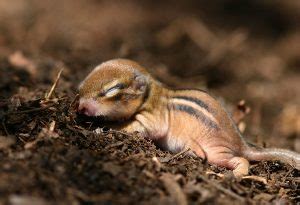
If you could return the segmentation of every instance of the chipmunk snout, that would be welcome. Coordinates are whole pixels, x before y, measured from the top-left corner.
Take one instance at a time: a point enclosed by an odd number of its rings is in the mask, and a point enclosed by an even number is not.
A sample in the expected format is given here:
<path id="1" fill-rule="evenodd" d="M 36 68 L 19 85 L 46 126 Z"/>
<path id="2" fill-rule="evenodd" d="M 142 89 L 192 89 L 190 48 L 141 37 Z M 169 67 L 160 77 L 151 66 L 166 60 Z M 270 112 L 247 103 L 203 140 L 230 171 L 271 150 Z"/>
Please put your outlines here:
<path id="1" fill-rule="evenodd" d="M 96 116 L 100 114 L 98 114 L 99 112 L 98 103 L 93 100 L 91 100 L 81 99 L 79 103 L 78 109 L 77 110 L 80 114 L 84 114 L 88 116 Z"/>

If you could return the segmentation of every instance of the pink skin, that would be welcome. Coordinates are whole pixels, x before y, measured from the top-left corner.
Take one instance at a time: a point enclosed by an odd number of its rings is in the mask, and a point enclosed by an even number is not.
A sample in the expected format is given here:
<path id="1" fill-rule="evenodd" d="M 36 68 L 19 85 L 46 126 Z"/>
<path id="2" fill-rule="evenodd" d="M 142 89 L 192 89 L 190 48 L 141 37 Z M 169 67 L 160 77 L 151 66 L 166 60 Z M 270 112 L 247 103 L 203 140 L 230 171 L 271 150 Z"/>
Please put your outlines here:
<path id="1" fill-rule="evenodd" d="M 134 62 L 122 59 L 115 59 L 102 64 L 93 71 L 89 75 L 83 82 L 80 87 L 81 98 L 78 109 L 79 112 L 88 116 L 101 116 L 113 121 L 130 120 L 116 128 L 129 132 L 139 132 L 144 136 L 158 142 L 161 147 L 173 152 L 178 152 L 186 148 L 190 148 L 195 154 L 213 164 L 231 169 L 236 177 L 247 175 L 249 170 L 249 161 L 274 160 L 279 160 L 300 169 L 300 154 L 288 150 L 271 148 L 267 149 L 250 146 L 245 141 L 230 116 L 218 101 L 206 93 L 195 90 L 167 90 L 149 76 L 143 68 Z M 105 101 L 115 92 L 106 92 L 106 98 L 97 98 L 96 91 L 100 91 L 102 82 L 101 79 L 109 80 L 122 79 L 131 82 L 130 88 L 126 90 L 129 94 L 133 92 L 140 94 L 139 98 L 127 100 L 113 100 Z M 143 98 L 147 87 L 151 87 L 151 91 L 145 104 Z"/>
<path id="2" fill-rule="evenodd" d="M 259 161 L 264 160 L 279 160 L 289 164 L 299 169 L 300 165 L 300 158 L 299 154 L 287 150 L 279 149 L 260 149 L 248 146 L 236 129 L 230 117 L 225 113 L 220 118 L 213 120 L 220 126 L 220 130 L 215 130 L 199 120 L 195 120 L 194 116 L 188 113 L 165 109 L 164 111 L 156 110 L 152 112 L 143 111 L 135 116 L 135 120 L 128 126 L 123 129 L 128 132 L 133 132 L 137 131 L 146 137 L 158 142 L 161 147 L 173 152 L 178 152 L 186 148 L 190 148 L 195 154 L 213 164 L 231 169 L 236 177 L 247 176 L 249 169 L 249 160 Z M 122 110 L 122 107 L 116 106 L 117 107 L 106 106 L 91 98 L 81 98 L 79 102 L 78 112 L 91 117 L 100 116 L 110 117 L 115 116 L 118 120 L 120 114 L 115 110 Z M 229 124 L 223 124 L 219 122 L 229 122 Z M 207 116 L 213 119 L 216 117 L 207 115 Z M 188 121 L 188 126 L 185 125 Z"/>
<path id="3" fill-rule="evenodd" d="M 80 99 L 79 105 L 78 107 L 78 111 L 79 113 L 84 114 L 88 116 L 95 116 L 99 115 L 99 105 L 95 100 L 91 99 Z"/>

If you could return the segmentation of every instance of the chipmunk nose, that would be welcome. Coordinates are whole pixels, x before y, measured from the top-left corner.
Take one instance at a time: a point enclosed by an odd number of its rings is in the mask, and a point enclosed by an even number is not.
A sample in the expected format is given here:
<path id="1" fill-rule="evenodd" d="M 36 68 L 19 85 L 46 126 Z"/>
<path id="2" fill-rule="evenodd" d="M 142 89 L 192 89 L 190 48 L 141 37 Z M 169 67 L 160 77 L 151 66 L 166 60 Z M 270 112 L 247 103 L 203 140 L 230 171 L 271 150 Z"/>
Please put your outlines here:
<path id="1" fill-rule="evenodd" d="M 94 103 L 87 101 L 82 101 L 84 102 L 80 102 L 77 110 L 79 112 L 77 113 L 83 114 L 89 116 L 95 116 L 97 112 L 97 108 L 94 104 Z"/>
<path id="2" fill-rule="evenodd" d="M 82 114 L 86 114 L 87 113 L 87 109 L 85 105 L 82 103 L 80 103 L 77 110 L 78 112 L 78 113 Z"/>

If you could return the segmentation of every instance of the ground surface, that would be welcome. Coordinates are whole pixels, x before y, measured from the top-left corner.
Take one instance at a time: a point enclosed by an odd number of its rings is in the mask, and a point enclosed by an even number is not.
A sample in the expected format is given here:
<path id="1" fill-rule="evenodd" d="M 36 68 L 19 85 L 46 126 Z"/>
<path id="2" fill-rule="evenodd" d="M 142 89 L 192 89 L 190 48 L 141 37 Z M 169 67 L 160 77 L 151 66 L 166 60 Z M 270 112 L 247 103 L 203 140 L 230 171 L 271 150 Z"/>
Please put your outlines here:
<path id="1" fill-rule="evenodd" d="M 250 173 L 253 178 L 237 181 L 231 177 L 230 171 L 208 165 L 200 159 L 187 156 L 183 153 L 179 156 L 160 150 L 151 141 L 141 138 L 138 134 L 130 135 L 103 128 L 102 123 L 76 114 L 76 89 L 78 84 L 95 65 L 110 58 L 123 57 L 133 59 L 146 66 L 155 77 L 171 87 L 193 87 L 206 89 L 221 100 L 233 114 L 236 121 L 248 140 L 260 146 L 286 148 L 300 152 L 300 30 L 300 5 L 298 1 L 248 1 L 220 0 L 209 3 L 205 1 L 162 1 L 158 3 L 151 1 L 105 1 L 39 0 L 15 1 L 0 1 L 0 200 L 0 204 L 185 204 L 300 203 L 300 172 L 287 165 L 276 162 L 252 163 Z M 65 68 L 54 91 L 50 91 L 61 68 Z M 239 101 L 246 100 L 246 105 Z"/>

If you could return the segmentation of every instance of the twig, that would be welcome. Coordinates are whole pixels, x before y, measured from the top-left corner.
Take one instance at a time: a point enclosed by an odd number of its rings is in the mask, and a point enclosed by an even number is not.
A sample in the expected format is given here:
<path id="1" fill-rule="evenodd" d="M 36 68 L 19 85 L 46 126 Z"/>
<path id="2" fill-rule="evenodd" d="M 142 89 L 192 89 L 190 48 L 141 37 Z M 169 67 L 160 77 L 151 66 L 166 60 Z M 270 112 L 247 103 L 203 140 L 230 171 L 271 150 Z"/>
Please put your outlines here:
<path id="1" fill-rule="evenodd" d="M 219 177 L 223 179 L 224 178 L 224 174 L 220 173 L 216 173 L 212 171 L 206 171 L 205 173 L 208 175 L 214 175 Z"/>
<path id="2" fill-rule="evenodd" d="M 175 159 L 189 151 L 190 151 L 190 148 L 186 148 L 188 149 L 185 149 L 178 153 L 169 158 L 170 159 L 164 162 L 169 162 L 173 160 L 174 159 Z"/>
<path id="3" fill-rule="evenodd" d="M 294 171 L 294 167 L 290 168 L 288 172 L 287 172 L 283 178 L 284 183 L 285 182 L 287 178 L 287 176 L 293 172 Z"/>
<path id="4" fill-rule="evenodd" d="M 79 98 L 79 94 L 76 94 L 76 95 L 71 103 L 70 102 L 69 110 L 73 108 L 73 106 Z"/>
<path id="5" fill-rule="evenodd" d="M 220 191 L 232 197 L 233 198 L 238 200 L 242 202 L 245 202 L 245 199 L 228 189 L 227 189 L 220 185 L 212 181 L 201 175 L 198 175 L 198 177 L 199 177 L 208 184 L 214 187 Z"/>
<path id="6" fill-rule="evenodd" d="M 57 85 L 63 70 L 65 69 L 63 68 L 61 68 L 57 75 L 57 76 L 49 92 L 46 96 L 45 99 L 46 101 L 50 99 Z"/>
<path id="7" fill-rule="evenodd" d="M 252 176 L 248 175 L 250 176 L 244 176 L 241 178 L 242 180 L 247 179 L 257 181 L 262 183 L 266 185 L 268 184 L 267 180 L 265 178 L 257 176 Z M 224 178 L 224 174 L 212 172 L 213 171 L 207 171 L 206 174 L 209 175 L 215 175 L 223 179 Z"/>
<path id="8" fill-rule="evenodd" d="M 13 114 L 24 114 L 34 112 L 45 110 L 51 107 L 57 103 L 52 103 L 50 104 L 49 104 L 43 107 L 34 108 L 26 110 L 16 111 L 5 113 L 4 116 L 10 115 Z M 57 98 L 56 100 L 58 101 L 66 99 L 67 98 Z M 47 101 L 50 102 L 52 101 Z"/>
<path id="9" fill-rule="evenodd" d="M 249 179 L 261 182 L 266 185 L 268 184 L 266 179 L 262 177 L 256 176 L 245 176 L 241 178 L 244 179 Z"/>
<path id="10" fill-rule="evenodd" d="M 7 137 L 8 136 L 10 135 L 6 127 L 4 120 L 2 120 L 2 126 Z"/>
<path id="11" fill-rule="evenodd" d="M 44 107 L 34 108 L 26 110 L 21 111 L 17 111 L 8 113 L 6 113 L 6 115 L 13 114 L 22 114 L 34 112 L 45 110 L 53 106 L 55 104 L 53 103 L 51 104 L 50 104 Z"/>
<path id="12" fill-rule="evenodd" d="M 105 147 L 105 149 L 109 149 L 121 146 L 122 145 L 126 142 L 125 141 L 121 141 L 113 144 L 111 144 Z"/>
<path id="13" fill-rule="evenodd" d="M 129 137 L 133 137 L 134 135 L 126 133 L 126 132 L 115 130 L 111 130 L 107 132 L 110 133 L 115 133 L 124 135 Z"/>

